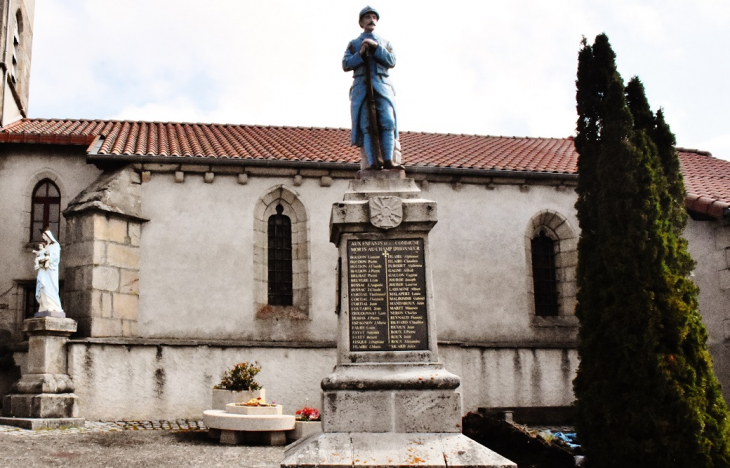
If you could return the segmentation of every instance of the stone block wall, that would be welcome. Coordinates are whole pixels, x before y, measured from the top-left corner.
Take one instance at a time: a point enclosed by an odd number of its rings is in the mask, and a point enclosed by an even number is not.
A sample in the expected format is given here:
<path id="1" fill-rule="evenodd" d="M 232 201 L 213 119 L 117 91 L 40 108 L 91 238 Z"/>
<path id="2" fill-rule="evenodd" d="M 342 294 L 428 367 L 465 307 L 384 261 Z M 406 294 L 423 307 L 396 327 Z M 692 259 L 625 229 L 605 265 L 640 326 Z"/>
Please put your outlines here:
<path id="1" fill-rule="evenodd" d="M 85 211 L 80 213 L 74 213 L 67 218 L 66 248 L 64 254 L 64 261 L 66 268 L 66 315 L 78 321 L 80 335 L 93 337 L 127 337 L 138 336 L 139 273 L 141 224 L 138 220 L 121 215 L 115 215 L 98 211 Z"/>

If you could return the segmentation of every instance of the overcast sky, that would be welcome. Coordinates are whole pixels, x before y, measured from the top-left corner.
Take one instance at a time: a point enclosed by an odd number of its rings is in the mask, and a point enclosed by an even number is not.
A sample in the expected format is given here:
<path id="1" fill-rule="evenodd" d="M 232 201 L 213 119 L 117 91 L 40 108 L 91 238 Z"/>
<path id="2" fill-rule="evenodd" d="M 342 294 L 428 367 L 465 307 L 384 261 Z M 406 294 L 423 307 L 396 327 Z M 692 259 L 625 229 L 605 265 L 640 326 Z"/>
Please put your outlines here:
<path id="1" fill-rule="evenodd" d="M 730 92 L 730 53 L 727 46 L 730 21 L 730 0 L 612 0 L 608 2 L 557 0 L 468 1 L 398 0 L 372 0 L 382 17 L 375 32 L 390 40 L 397 55 L 397 65 L 391 74 L 397 92 L 399 129 L 410 131 L 541 137 L 567 137 L 575 134 L 575 74 L 582 35 L 592 41 L 598 33 L 606 32 L 617 55 L 618 68 L 625 81 L 635 74 L 643 80 L 652 109 L 663 108 L 680 146 L 710 151 L 717 157 L 730 159 Z M 341 61 L 347 42 L 359 34 L 358 13 L 367 0 L 301 1 L 297 0 L 36 0 L 29 111 L 31 117 L 145 120 L 350 128 L 348 92 L 352 74 L 342 72 Z"/>

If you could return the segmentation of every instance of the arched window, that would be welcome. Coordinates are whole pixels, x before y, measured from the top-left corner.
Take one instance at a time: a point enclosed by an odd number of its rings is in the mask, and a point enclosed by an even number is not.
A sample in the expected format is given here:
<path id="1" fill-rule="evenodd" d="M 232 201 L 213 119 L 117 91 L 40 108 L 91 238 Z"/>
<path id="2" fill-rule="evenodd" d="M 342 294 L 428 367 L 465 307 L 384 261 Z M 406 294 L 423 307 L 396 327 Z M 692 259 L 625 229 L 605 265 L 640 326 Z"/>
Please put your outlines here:
<path id="1" fill-rule="evenodd" d="M 268 220 L 268 305 L 276 305 L 291 306 L 293 295 L 292 244 L 291 222 L 289 217 L 283 214 L 284 207 L 279 203 L 276 207 L 276 214 L 271 215 Z"/>
<path id="2" fill-rule="evenodd" d="M 57 186 L 50 179 L 44 179 L 39 182 L 33 191 L 32 198 L 31 215 L 30 238 L 30 242 L 39 242 L 42 240 L 41 233 L 44 227 L 48 226 L 56 239 L 59 239 L 60 215 L 61 194 Z"/>
<path id="3" fill-rule="evenodd" d="M 525 235 L 525 243 L 527 267 L 531 277 L 528 279 L 529 301 L 533 315 L 532 326 L 577 326 L 577 319 L 574 314 L 576 289 L 577 243 L 578 237 L 568 221 L 563 215 L 551 210 L 544 210 L 533 217 L 527 227 Z"/>
<path id="4" fill-rule="evenodd" d="M 559 315 L 555 257 L 555 241 L 546 235 L 545 230 L 541 230 L 538 236 L 534 237 L 531 241 L 535 310 L 536 316 L 555 316 Z"/>
<path id="5" fill-rule="evenodd" d="M 260 198 L 254 209 L 254 308 L 257 319 L 284 318 L 298 320 L 308 319 L 311 306 L 309 235 L 307 210 L 294 190 L 283 185 L 276 185 Z"/>

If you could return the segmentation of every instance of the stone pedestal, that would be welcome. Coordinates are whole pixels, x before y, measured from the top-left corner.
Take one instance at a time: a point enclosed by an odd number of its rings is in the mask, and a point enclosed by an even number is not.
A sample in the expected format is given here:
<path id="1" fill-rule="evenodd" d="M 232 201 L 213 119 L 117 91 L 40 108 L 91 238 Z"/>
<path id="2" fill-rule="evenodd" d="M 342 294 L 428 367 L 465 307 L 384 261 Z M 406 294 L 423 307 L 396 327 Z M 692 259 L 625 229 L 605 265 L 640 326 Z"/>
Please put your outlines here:
<path id="1" fill-rule="evenodd" d="M 78 427 L 84 425 L 84 418 L 78 418 L 77 397 L 74 393 L 73 383 L 67 373 L 66 344 L 69 336 L 76 331 L 76 321 L 66 318 L 46 316 L 25 320 L 24 330 L 29 336 L 29 344 L 27 372 L 14 387 L 14 393 L 3 397 L 3 418 L 0 418 L 0 424 L 16 426 L 29 429 L 64 427 Z"/>
<path id="2" fill-rule="evenodd" d="M 462 402 L 459 377 L 447 371 L 439 361 L 429 251 L 429 232 L 438 220 L 436 203 L 420 198 L 420 191 L 412 179 L 375 176 L 352 181 L 343 201 L 333 205 L 330 223 L 330 239 L 339 249 L 337 292 L 338 331 L 338 361 L 333 373 L 323 380 L 323 433 L 297 442 L 287 449 L 281 467 L 348 466 L 394 467 L 415 465 L 424 466 L 516 467 L 514 463 L 461 435 Z"/>

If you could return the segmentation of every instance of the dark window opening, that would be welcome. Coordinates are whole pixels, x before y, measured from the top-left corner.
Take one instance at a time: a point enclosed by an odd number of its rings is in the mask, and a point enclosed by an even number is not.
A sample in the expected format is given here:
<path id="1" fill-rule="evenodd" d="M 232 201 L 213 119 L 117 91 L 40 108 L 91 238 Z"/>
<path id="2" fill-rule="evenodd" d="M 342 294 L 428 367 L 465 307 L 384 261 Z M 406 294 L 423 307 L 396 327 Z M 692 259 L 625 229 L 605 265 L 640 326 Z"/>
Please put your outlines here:
<path id="1" fill-rule="evenodd" d="M 35 298 L 36 281 L 23 282 L 25 283 L 21 286 L 23 293 L 23 318 L 26 319 L 33 318 L 34 314 L 38 312 L 39 305 Z"/>
<path id="2" fill-rule="evenodd" d="M 538 316 L 559 316 L 555 259 L 555 241 L 547 236 L 543 230 L 539 235 L 532 239 L 531 243 L 535 306 L 535 314 Z"/>
<path id="3" fill-rule="evenodd" d="M 59 240 L 60 214 L 60 208 L 61 198 L 59 189 L 52 181 L 45 179 L 36 185 L 32 197 L 30 239 L 31 242 L 38 242 L 42 241 L 42 231 L 44 227 L 48 226 L 56 239 Z"/>
<path id="4" fill-rule="evenodd" d="M 283 208 L 280 203 L 276 208 L 276 214 L 269 217 L 268 224 L 268 303 L 272 305 L 291 306 L 293 302 L 292 244 L 291 233 L 291 222 L 289 217 L 283 214 Z"/>
<path id="5" fill-rule="evenodd" d="M 22 293 L 22 302 L 21 306 L 23 311 L 23 318 L 26 319 L 33 318 L 38 311 L 39 305 L 35 297 L 36 289 L 36 280 L 24 280 L 16 282 L 21 289 Z M 64 280 L 59 280 L 59 293 L 61 300 L 61 305 L 65 306 L 65 295 Z"/>

